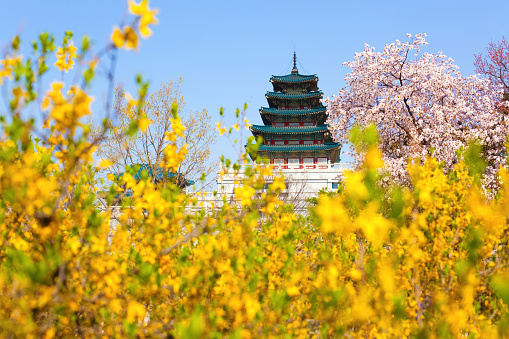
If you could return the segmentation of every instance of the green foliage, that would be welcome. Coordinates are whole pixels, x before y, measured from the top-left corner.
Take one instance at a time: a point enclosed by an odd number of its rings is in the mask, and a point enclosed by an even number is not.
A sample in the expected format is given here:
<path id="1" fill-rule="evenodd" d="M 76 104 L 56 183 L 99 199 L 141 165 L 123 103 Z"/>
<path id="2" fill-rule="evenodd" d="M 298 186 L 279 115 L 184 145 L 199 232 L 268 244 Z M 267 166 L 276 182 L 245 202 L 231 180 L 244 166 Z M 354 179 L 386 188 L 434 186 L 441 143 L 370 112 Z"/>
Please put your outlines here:
<path id="1" fill-rule="evenodd" d="M 473 177 L 476 184 L 480 185 L 482 177 L 485 172 L 487 166 L 487 162 L 485 160 L 483 156 L 483 146 L 476 142 L 472 142 L 466 150 L 464 154 L 464 162 L 468 169 L 471 176 Z"/>

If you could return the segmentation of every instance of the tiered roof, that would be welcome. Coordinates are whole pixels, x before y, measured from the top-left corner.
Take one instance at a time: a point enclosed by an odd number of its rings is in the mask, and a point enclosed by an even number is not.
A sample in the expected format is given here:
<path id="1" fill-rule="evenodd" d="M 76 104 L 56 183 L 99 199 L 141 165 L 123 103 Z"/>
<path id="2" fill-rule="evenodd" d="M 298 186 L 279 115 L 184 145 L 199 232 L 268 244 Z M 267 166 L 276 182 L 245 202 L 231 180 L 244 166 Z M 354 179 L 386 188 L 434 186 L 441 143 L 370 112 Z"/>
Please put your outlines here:
<path id="1" fill-rule="evenodd" d="M 327 107 L 324 106 L 320 107 L 315 107 L 307 109 L 287 109 L 289 110 L 284 109 L 270 108 L 263 107 L 259 110 L 261 115 L 262 114 L 283 115 L 313 115 L 317 113 L 324 113 L 326 112 L 326 108 Z"/>
<path id="2" fill-rule="evenodd" d="M 308 92 L 300 94 L 293 94 L 278 92 L 267 92 L 265 96 L 269 99 L 270 98 L 286 99 L 290 100 L 303 99 L 315 98 L 316 97 L 320 98 L 323 96 L 323 92 L 319 91 L 311 91 L 313 92 Z"/>
<path id="3" fill-rule="evenodd" d="M 271 134 L 306 134 L 320 132 L 327 132 L 328 128 L 327 125 L 308 126 L 298 127 L 279 127 L 259 125 L 252 125 L 250 130 L 254 133 L 259 132 Z"/>
<path id="4" fill-rule="evenodd" d="M 259 109 L 264 125 L 253 125 L 249 128 L 255 136 L 260 136 L 264 137 L 264 143 L 259 148 L 259 152 L 262 157 L 285 159 L 289 157 L 293 158 L 297 157 L 301 159 L 309 157 L 319 158 L 326 157 L 332 162 L 338 161 L 341 144 L 332 141 L 327 125 L 324 124 L 326 120 L 326 107 L 321 104 L 320 100 L 323 96 L 323 92 L 319 90 L 317 86 L 318 78 L 316 74 L 310 75 L 299 74 L 296 65 L 296 57 L 294 52 L 294 67 L 290 74 L 279 76 L 273 75 L 270 79 L 274 89 L 265 94 L 270 107 L 263 107 Z M 280 145 L 282 140 L 286 145 Z M 299 144 L 294 143 L 299 140 Z"/>
<path id="5" fill-rule="evenodd" d="M 183 174 L 180 173 L 170 172 L 165 169 L 158 166 L 147 164 L 132 164 L 128 166 L 132 168 L 136 171 L 134 178 L 136 180 L 141 180 L 144 170 L 148 176 L 154 178 L 155 182 L 160 182 L 165 179 L 170 179 L 174 178 L 179 181 L 185 186 L 189 186 L 194 184 L 194 180 L 189 180 L 184 178 Z M 124 173 L 120 173 L 118 176 L 120 177 L 124 175 Z"/>
<path id="6" fill-rule="evenodd" d="M 281 76 L 277 76 L 273 75 L 270 80 L 270 82 L 277 82 L 292 83 L 301 82 L 299 83 L 308 82 L 317 82 L 318 78 L 316 74 L 312 75 L 304 75 L 296 73 L 296 74 L 293 73 L 291 74 Z"/>
<path id="7" fill-rule="evenodd" d="M 276 107 L 262 107 L 259 111 L 262 118 L 264 124 L 269 125 L 274 119 L 281 118 L 287 118 L 289 119 L 293 117 L 297 118 L 301 118 L 315 116 L 317 124 L 324 124 L 326 120 L 326 109 L 325 105 L 320 107 L 315 107 L 304 109 L 280 109 Z"/>

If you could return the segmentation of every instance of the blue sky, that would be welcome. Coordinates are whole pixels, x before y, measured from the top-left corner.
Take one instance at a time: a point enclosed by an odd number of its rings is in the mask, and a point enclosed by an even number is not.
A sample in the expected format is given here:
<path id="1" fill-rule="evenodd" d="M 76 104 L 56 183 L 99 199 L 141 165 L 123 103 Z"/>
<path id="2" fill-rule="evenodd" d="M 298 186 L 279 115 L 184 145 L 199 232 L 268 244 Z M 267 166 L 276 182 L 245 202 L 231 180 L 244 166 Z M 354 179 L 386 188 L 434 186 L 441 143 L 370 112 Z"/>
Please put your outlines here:
<path id="1" fill-rule="evenodd" d="M 327 97 L 333 95 L 344 85 L 344 78 L 349 69 L 341 64 L 353 59 L 354 53 L 363 50 L 365 42 L 379 50 L 397 39 L 404 40 L 406 33 L 427 33 L 428 52 L 441 52 L 454 59 L 464 75 L 474 74 L 474 54 L 482 51 L 491 40 L 498 41 L 504 35 L 508 37 L 509 0 L 462 1 L 458 0 L 401 1 L 190 1 L 153 1 L 151 6 L 159 9 L 159 25 L 155 26 L 153 36 L 142 42 L 138 52 L 121 52 L 115 79 L 129 89 L 134 89 L 134 75 L 141 72 L 154 88 L 162 82 L 183 76 L 187 108 L 193 110 L 208 109 L 215 121 L 219 121 L 218 108 L 224 106 L 228 122 L 233 123 L 234 110 L 247 102 L 249 106 L 247 117 L 255 124 L 261 124 L 258 109 L 266 104 L 264 93 L 270 89 L 269 76 L 282 74 L 289 67 L 295 47 L 300 64 L 299 72 L 319 75 L 319 87 Z M 66 30 L 74 31 L 76 38 L 88 33 L 97 46 L 102 46 L 112 33 L 112 26 L 120 22 L 127 8 L 125 1 L 35 1 L 16 0 L 3 5 L 0 23 L 0 45 L 2 49 L 15 34 L 20 33 L 26 55 L 29 51 L 28 44 L 42 31 L 52 32 L 60 42 Z M 100 108 L 105 94 L 104 81 L 98 78 L 93 90 L 97 100 L 94 106 L 98 118 L 103 113 Z M 214 148 L 214 156 L 235 156 L 227 141 L 221 138 Z"/>

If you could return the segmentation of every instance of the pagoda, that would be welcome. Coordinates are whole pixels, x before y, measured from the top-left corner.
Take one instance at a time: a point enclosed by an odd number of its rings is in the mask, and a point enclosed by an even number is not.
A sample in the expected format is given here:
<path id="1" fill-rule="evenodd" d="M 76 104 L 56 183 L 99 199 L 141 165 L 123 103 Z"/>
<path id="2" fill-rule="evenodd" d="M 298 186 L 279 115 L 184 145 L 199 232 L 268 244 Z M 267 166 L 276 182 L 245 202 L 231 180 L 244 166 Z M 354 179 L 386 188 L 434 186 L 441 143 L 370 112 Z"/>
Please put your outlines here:
<path id="1" fill-rule="evenodd" d="M 260 157 L 268 159 L 273 164 L 282 168 L 304 169 L 309 168 L 325 168 L 340 161 L 341 144 L 333 141 L 326 122 L 326 108 L 321 102 L 324 93 L 319 90 L 317 85 L 318 79 L 317 75 L 307 75 L 299 74 L 296 63 L 296 55 L 294 51 L 293 62 L 293 68 L 290 74 L 279 76 L 274 75 L 269 79 L 273 86 L 273 91 L 265 93 L 269 107 L 262 107 L 259 111 L 264 125 L 253 125 L 249 128 L 255 137 L 261 136 L 264 142 L 258 149 Z"/>

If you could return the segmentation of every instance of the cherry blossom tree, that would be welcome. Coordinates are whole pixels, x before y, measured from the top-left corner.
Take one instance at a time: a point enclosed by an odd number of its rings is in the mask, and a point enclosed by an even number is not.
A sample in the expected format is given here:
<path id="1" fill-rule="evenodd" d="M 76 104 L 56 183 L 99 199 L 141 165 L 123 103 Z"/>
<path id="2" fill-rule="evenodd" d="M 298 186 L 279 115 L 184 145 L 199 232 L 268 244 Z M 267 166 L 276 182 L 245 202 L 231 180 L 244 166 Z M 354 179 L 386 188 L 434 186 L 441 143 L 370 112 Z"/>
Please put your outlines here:
<path id="1" fill-rule="evenodd" d="M 502 88 L 504 92 L 504 100 L 500 102 L 498 109 L 502 114 L 509 115 L 509 42 L 503 37 L 501 42 L 493 43 L 491 41 L 486 49 L 488 53 L 485 57 L 481 53 L 475 55 L 474 66 L 477 73 L 489 79 L 494 85 Z"/>
<path id="2" fill-rule="evenodd" d="M 458 162 L 456 150 L 475 139 L 483 145 L 486 159 L 489 165 L 485 174 L 485 187 L 492 188 L 498 168 L 504 164 L 504 145 L 508 132 L 507 117 L 495 109 L 502 95 L 502 91 L 497 89 L 488 79 L 481 79 L 475 76 L 463 77 L 452 60 L 441 53 L 433 54 L 421 52 L 421 47 L 427 45 L 424 34 L 418 34 L 413 37 L 408 34 L 409 42 L 397 41 L 385 46 L 382 52 L 375 52 L 375 48 L 365 44 L 365 50 L 355 54 L 354 60 L 344 63 L 352 69 L 345 79 L 347 84 L 336 96 L 325 100 L 328 107 L 328 120 L 333 138 L 346 144 L 350 130 L 354 125 L 361 126 L 373 124 L 377 127 L 380 137 L 380 146 L 386 169 L 398 183 L 409 183 L 406 168 L 409 159 L 422 159 L 432 153 L 440 161 L 444 161 L 446 171 Z M 364 154 L 353 151 L 357 162 L 361 163 Z"/>
<path id="3" fill-rule="evenodd" d="M 486 49 L 489 55 L 485 56 L 481 53 L 475 55 L 475 59 L 474 64 L 476 72 L 487 77 L 495 84 L 503 87 L 505 92 L 509 94 L 509 42 L 503 37 L 501 42 L 493 43 L 491 41 Z"/>

